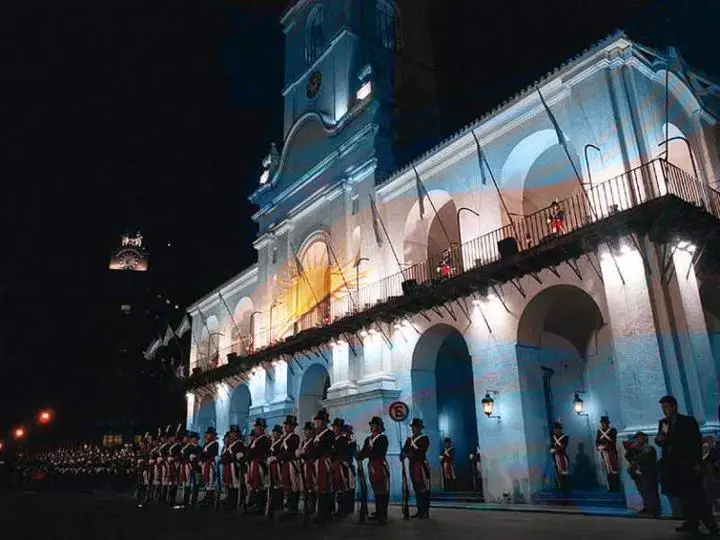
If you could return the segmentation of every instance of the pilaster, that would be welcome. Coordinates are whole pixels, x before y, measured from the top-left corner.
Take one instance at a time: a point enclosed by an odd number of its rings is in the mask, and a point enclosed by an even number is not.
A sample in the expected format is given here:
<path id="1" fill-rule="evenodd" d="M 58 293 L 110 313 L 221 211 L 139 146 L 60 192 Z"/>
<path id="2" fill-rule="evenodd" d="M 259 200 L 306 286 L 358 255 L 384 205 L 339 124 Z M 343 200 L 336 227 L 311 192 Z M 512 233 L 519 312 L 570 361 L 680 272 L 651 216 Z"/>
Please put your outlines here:
<path id="1" fill-rule="evenodd" d="M 349 346 L 346 342 L 342 341 L 333 345 L 332 352 L 332 375 L 331 379 L 333 382 L 332 386 L 328 389 L 328 398 L 334 398 L 357 393 L 358 389 L 350 364 L 350 350 Z"/>

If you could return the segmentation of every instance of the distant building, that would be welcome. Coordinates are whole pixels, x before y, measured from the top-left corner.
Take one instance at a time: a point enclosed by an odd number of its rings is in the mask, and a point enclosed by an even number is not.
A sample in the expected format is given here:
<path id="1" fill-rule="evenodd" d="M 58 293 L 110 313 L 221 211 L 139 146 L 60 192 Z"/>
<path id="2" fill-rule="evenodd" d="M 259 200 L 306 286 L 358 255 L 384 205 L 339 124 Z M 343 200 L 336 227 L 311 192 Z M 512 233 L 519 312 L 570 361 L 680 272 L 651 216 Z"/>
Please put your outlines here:
<path id="1" fill-rule="evenodd" d="M 462 472 L 469 479 L 468 453 L 479 445 L 485 470 L 485 495 L 497 501 L 510 492 L 531 501 L 554 483 L 549 451 L 551 424 L 559 419 L 570 437 L 571 469 L 584 462 L 590 470 L 586 485 L 601 485 L 603 474 L 593 439 L 600 416 L 608 414 L 621 435 L 657 429 L 658 399 L 669 392 L 709 431 L 718 430 L 717 377 L 720 359 L 720 294 L 705 268 L 716 254 L 706 241 L 720 214 L 720 194 L 712 186 L 720 177 L 718 86 L 685 66 L 678 54 L 661 54 L 618 34 L 601 42 L 400 170 L 394 144 L 394 60 L 428 44 L 421 2 L 371 2 L 295 2 L 283 17 L 287 42 L 284 143 L 272 148 L 252 200 L 258 207 L 257 263 L 191 306 L 193 343 L 187 399 L 188 425 L 200 430 L 214 424 L 222 434 L 232 422 L 247 427 L 257 416 L 276 424 L 288 413 L 309 421 L 321 405 L 354 426 L 361 440 L 373 415 L 384 416 L 395 460 L 400 448 L 387 408 L 397 399 L 408 403 L 411 416 L 422 418 L 433 443 L 430 459 L 438 483 L 440 440 L 452 436 Z M 629 506 L 639 500 L 631 481 L 623 479 Z M 487 419 L 481 403 L 492 398 L 493 412 Z M 395 494 L 401 487 L 398 468 L 392 467 Z"/>

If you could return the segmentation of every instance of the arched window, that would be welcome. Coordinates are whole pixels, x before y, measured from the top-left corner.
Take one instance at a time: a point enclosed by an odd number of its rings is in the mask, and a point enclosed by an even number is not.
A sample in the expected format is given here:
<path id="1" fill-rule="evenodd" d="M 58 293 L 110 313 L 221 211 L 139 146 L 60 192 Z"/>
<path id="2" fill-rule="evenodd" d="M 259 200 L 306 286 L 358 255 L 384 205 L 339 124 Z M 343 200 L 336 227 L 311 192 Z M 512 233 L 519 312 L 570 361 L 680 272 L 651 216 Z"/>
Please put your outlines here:
<path id="1" fill-rule="evenodd" d="M 323 11 L 322 6 L 315 6 L 308 17 L 306 30 L 305 61 L 309 64 L 315 61 L 318 57 L 324 45 L 323 22 Z"/>
<path id="2" fill-rule="evenodd" d="M 388 49 L 399 51 L 402 47 L 402 40 L 401 23 L 399 13 L 394 3 L 389 0 L 378 0 L 376 10 L 377 17 L 376 21 L 378 38 L 382 46 Z"/>

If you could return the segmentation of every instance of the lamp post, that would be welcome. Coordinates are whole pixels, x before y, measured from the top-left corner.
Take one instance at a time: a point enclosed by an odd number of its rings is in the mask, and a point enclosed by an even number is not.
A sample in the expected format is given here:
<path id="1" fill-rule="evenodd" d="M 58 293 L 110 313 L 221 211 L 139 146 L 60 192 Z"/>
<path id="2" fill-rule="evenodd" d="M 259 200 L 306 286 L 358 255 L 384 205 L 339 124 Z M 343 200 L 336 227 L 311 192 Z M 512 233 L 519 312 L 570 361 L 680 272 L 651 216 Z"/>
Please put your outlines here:
<path id="1" fill-rule="evenodd" d="M 658 146 L 661 147 L 667 144 L 669 147 L 669 143 L 675 140 L 679 140 L 683 141 L 686 145 L 689 153 L 694 175 L 696 180 L 699 181 L 701 180 L 699 176 L 691 146 L 687 138 L 683 136 L 675 136 L 669 138 L 665 141 L 661 141 Z M 670 148 L 666 147 L 666 155 L 669 157 L 669 149 Z M 668 161 L 669 163 L 669 159 L 665 159 Z"/>
<path id="2" fill-rule="evenodd" d="M 359 309 L 360 302 L 360 298 L 359 291 L 360 293 L 359 284 L 359 268 L 361 263 L 365 261 L 369 263 L 369 258 L 362 257 L 357 260 L 355 264 L 356 280 L 356 305 L 355 307 L 359 312 L 360 308 Z"/>

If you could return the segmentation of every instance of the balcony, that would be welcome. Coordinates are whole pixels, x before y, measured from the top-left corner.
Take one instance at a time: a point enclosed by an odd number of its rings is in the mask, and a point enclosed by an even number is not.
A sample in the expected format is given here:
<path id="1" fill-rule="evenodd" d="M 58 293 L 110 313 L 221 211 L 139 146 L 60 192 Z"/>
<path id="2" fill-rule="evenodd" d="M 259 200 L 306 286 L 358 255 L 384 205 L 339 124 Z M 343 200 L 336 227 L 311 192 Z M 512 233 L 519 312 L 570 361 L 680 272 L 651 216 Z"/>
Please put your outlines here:
<path id="1" fill-rule="evenodd" d="M 450 302 L 529 275 L 535 275 L 541 271 L 593 252 L 601 243 L 610 242 L 631 232 L 642 234 L 651 232 L 655 241 L 668 241 L 680 234 L 686 239 L 701 244 L 711 228 L 720 225 L 720 192 L 702 184 L 686 172 L 659 158 L 559 202 L 564 217 L 563 230 L 552 232 L 551 209 L 544 209 L 451 249 L 443 258 L 452 270 L 444 275 L 439 270 L 442 257 L 435 257 L 333 300 L 330 306 L 330 316 L 311 316 L 297 325 L 295 334 L 213 370 L 192 376 L 188 381 L 189 387 L 200 387 L 239 373 L 260 363 L 302 354 L 325 345 L 332 340 L 357 333 L 367 326 L 392 321 L 432 309 L 437 310 Z M 709 244 L 705 252 L 712 255 L 713 246 Z"/>

